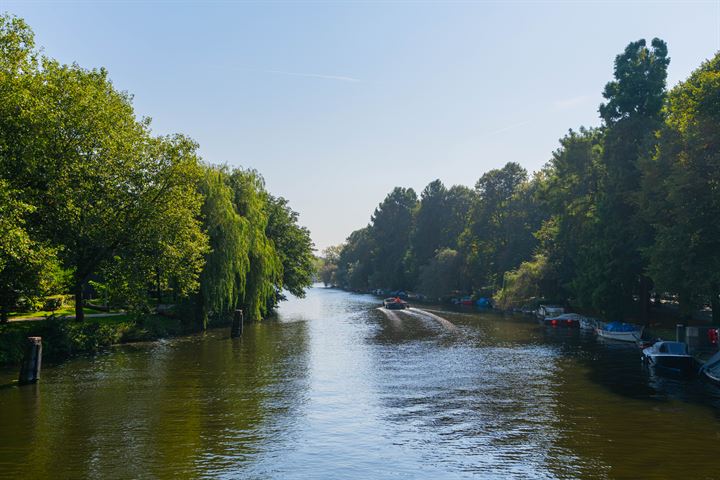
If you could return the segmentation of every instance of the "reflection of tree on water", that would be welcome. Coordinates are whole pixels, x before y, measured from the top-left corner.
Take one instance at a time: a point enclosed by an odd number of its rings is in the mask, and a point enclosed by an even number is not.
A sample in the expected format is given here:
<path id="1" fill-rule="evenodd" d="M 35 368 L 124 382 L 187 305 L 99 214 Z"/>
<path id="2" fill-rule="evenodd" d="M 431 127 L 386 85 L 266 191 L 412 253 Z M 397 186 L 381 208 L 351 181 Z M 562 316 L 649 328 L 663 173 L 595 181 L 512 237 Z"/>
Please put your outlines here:
<path id="1" fill-rule="evenodd" d="M 285 324 L 273 321 L 247 326 L 242 339 L 231 341 L 225 331 L 215 331 L 203 337 L 194 337 L 139 347 L 130 346 L 91 360 L 85 359 L 70 362 L 48 373 L 39 388 L 43 390 L 44 401 L 35 415 L 27 411 L 27 402 L 20 390 L 1 394 L 3 434 L 0 438 L 0 463 L 20 469 L 17 473 L 31 478 L 50 477 L 100 477 L 129 478 L 147 475 L 188 477 L 236 464 L 248 457 L 262 455 L 275 444 L 281 431 L 285 436 L 292 427 L 292 413 L 301 401 L 306 387 L 307 363 L 307 332 L 305 322 Z M 21 461 L 23 453 L 33 461 L 26 463 Z M 13 475 L 7 468 L 3 473 Z"/>

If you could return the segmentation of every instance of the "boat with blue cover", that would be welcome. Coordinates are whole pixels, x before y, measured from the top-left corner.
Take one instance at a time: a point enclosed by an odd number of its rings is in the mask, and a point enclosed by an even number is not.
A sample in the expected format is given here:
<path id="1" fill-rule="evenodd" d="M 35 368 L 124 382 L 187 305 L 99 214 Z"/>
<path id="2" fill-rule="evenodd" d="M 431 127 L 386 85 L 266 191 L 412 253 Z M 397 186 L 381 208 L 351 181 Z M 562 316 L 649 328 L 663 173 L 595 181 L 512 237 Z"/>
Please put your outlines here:
<path id="1" fill-rule="evenodd" d="M 608 323 L 596 328 L 596 333 L 601 337 L 614 340 L 629 342 L 638 342 L 641 338 L 644 327 L 638 325 L 617 321 Z"/>

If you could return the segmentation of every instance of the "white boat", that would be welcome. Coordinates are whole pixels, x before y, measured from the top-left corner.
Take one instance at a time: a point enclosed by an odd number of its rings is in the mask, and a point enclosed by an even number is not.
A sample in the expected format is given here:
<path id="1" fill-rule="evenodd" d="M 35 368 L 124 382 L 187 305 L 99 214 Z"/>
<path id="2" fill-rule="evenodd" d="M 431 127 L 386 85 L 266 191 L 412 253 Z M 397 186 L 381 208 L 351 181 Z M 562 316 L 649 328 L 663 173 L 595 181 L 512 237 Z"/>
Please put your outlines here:
<path id="1" fill-rule="evenodd" d="M 596 328 L 596 333 L 601 337 L 609 339 L 634 343 L 640 340 L 644 329 L 642 326 L 620 322 L 610 322 L 600 327 Z"/>
<path id="2" fill-rule="evenodd" d="M 580 329 L 585 330 L 595 331 L 601 324 L 596 318 L 590 317 L 582 317 L 580 320 Z"/>
<path id="3" fill-rule="evenodd" d="M 536 314 L 537 318 L 541 320 L 547 318 L 556 317 L 565 313 L 565 309 L 563 307 L 555 305 L 539 305 L 538 309 L 536 310 Z"/>
<path id="4" fill-rule="evenodd" d="M 643 349 L 643 354 L 644 358 L 649 364 L 664 370 L 680 373 L 688 373 L 692 372 L 694 364 L 694 358 L 688 352 L 687 344 L 682 342 L 670 341 L 659 341 L 647 348 Z"/>
<path id="5" fill-rule="evenodd" d="M 714 383 L 720 385 L 720 352 L 716 352 L 700 369 L 700 372 L 709 380 Z"/>

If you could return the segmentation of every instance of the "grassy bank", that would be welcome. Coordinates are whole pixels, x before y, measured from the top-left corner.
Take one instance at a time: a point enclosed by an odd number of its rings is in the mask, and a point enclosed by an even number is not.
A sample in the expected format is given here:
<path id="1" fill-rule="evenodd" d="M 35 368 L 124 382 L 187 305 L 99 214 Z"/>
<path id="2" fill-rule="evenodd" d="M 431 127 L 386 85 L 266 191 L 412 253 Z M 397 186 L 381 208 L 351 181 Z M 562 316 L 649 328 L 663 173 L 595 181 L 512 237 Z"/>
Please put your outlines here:
<path id="1" fill-rule="evenodd" d="M 82 323 L 77 323 L 73 319 L 52 317 L 45 320 L 14 322 L 0 325 L 0 365 L 12 365 L 19 364 L 22 358 L 22 350 L 27 336 L 39 336 L 43 338 L 43 360 L 52 363 L 59 362 L 75 355 L 96 352 L 101 349 L 114 344 L 151 340 L 191 333 L 183 325 L 180 319 L 151 315 L 141 317 L 128 315 L 88 318 Z"/>

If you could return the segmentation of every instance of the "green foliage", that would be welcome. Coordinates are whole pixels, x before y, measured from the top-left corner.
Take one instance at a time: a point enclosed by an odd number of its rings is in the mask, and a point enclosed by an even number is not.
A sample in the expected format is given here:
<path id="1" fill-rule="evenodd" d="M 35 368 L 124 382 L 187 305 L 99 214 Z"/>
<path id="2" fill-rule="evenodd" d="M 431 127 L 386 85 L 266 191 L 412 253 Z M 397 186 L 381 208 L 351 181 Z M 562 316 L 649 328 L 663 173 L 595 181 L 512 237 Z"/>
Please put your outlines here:
<path id="1" fill-rule="evenodd" d="M 648 271 L 661 290 L 678 293 L 685 313 L 705 302 L 712 302 L 717 322 L 718 298 L 720 291 L 720 226 L 717 220 L 720 214 L 720 134 L 717 129 L 720 122 L 720 55 L 716 55 L 670 92 L 667 108 L 667 118 L 658 135 L 658 147 L 652 159 L 647 164 L 643 187 L 643 204 L 655 234 L 655 241 L 645 250 L 649 263 Z"/>
<path id="2" fill-rule="evenodd" d="M 419 279 L 418 290 L 430 298 L 437 299 L 453 291 L 460 290 L 463 286 L 463 280 L 457 276 L 462 267 L 462 259 L 457 251 L 447 248 L 441 248 L 428 263 L 421 267 Z"/>
<path id="3" fill-rule="evenodd" d="M 535 184 L 528 181 L 527 172 L 516 163 L 509 163 L 501 169 L 493 170 L 483 175 L 476 185 L 476 194 L 461 241 L 461 248 L 465 256 L 468 272 L 475 287 L 495 289 L 501 285 L 503 273 L 517 267 L 522 261 L 530 256 L 536 245 L 536 240 L 532 233 L 539 228 L 542 215 L 538 215 L 534 197 Z"/>
<path id="4" fill-rule="evenodd" d="M 272 241 L 281 261 L 283 274 L 282 283 L 276 285 L 276 298 L 283 298 L 282 289 L 286 290 L 298 297 L 303 297 L 305 289 L 311 285 L 315 271 L 313 251 L 314 246 L 308 229 L 298 225 L 299 215 L 289 207 L 287 200 L 281 197 L 266 196 L 266 207 L 268 215 L 268 222 L 265 233 L 268 239 Z"/>
<path id="5" fill-rule="evenodd" d="M 503 286 L 493 297 L 494 303 L 498 308 L 505 309 L 519 308 L 531 303 L 536 299 L 546 295 L 557 283 L 556 273 L 552 266 L 544 255 L 538 254 L 532 260 L 523 262 L 517 269 L 504 273 Z"/>
<path id="6" fill-rule="evenodd" d="M 64 65 L 35 51 L 33 31 L 21 20 L 4 14 L 0 18 L 0 232 L 0 308 L 3 316 L 22 299 L 30 307 L 42 308 L 40 296 L 71 290 L 76 298 L 76 319 L 83 321 L 82 290 L 90 281 L 106 302 L 136 312 L 148 313 L 152 307 L 148 292 L 151 285 L 157 293 L 171 290 L 175 299 L 192 302 L 197 323 L 205 328 L 209 315 L 221 317 L 241 305 L 249 318 L 259 319 L 282 298 L 283 289 L 301 297 L 313 276 L 312 244 L 308 230 L 298 225 L 298 217 L 285 199 L 268 194 L 259 173 L 201 166 L 196 142 L 182 135 L 152 136 L 149 119 L 136 119 L 130 94 L 115 89 L 105 69 L 88 70 L 76 65 Z"/>
<path id="7" fill-rule="evenodd" d="M 409 281 L 406 271 L 405 255 L 408 248 L 413 219 L 413 214 L 417 204 L 417 197 L 414 190 L 396 187 L 375 210 L 371 220 L 372 224 L 373 265 L 370 283 L 392 289 L 403 288 Z M 356 271 L 361 272 L 362 268 L 358 266 Z M 353 283 L 359 284 L 359 280 Z"/>
<path id="8" fill-rule="evenodd" d="M 10 189 L 7 182 L 0 178 L 0 322 L 7 321 L 8 312 L 17 305 L 21 300 L 25 303 L 24 307 L 34 311 L 42 306 L 41 296 L 49 292 L 55 287 L 56 273 L 59 269 L 56 255 L 57 251 L 46 244 L 34 240 L 26 228 L 26 218 L 35 208 L 17 199 L 18 192 Z"/>

